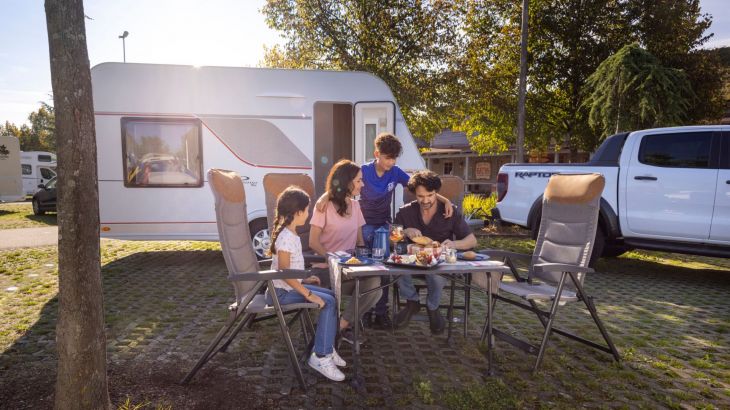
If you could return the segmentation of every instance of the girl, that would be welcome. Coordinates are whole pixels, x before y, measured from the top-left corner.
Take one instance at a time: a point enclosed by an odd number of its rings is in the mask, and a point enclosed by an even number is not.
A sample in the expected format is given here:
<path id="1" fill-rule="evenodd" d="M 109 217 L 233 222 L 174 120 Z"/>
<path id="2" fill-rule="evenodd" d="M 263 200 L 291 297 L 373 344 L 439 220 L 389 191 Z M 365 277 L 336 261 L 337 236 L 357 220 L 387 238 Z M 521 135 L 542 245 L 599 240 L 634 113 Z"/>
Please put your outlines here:
<path id="1" fill-rule="evenodd" d="M 321 310 L 316 327 L 314 349 L 308 361 L 309 366 L 331 380 L 336 381 L 344 381 L 345 375 L 336 367 L 347 365 L 334 349 L 334 342 L 337 330 L 337 308 L 333 292 L 314 285 L 319 283 L 319 279 L 314 275 L 302 280 L 296 279 L 274 280 L 274 284 L 280 304 L 302 303 L 306 301 L 318 304 Z M 309 213 L 308 209 L 310 198 L 304 191 L 294 187 L 290 187 L 281 193 L 277 200 L 276 213 L 270 250 L 273 257 L 271 268 L 275 270 L 292 269 L 305 269 L 300 239 L 295 230 L 306 222 Z M 267 290 L 266 301 L 268 305 L 273 305 L 273 299 Z"/>
<path id="2" fill-rule="evenodd" d="M 315 210 L 310 222 L 311 226 L 309 243 L 311 248 L 320 255 L 325 255 L 329 252 L 346 251 L 353 249 L 357 245 L 363 245 L 362 227 L 365 222 L 359 203 L 354 197 L 359 195 L 363 186 L 362 173 L 359 166 L 348 160 L 341 160 L 333 166 L 328 176 L 326 184 L 327 191 L 323 196 L 328 198 L 323 211 Z M 352 330 L 349 326 L 373 307 L 381 296 L 382 290 L 378 290 L 360 297 L 359 302 L 359 310 L 357 318 L 354 311 L 354 305 L 351 300 L 342 314 L 340 325 L 342 339 L 352 344 Z M 380 286 L 380 277 L 361 278 L 361 288 L 363 292 Z M 354 280 L 343 280 L 341 286 L 342 295 L 352 295 L 354 291 Z"/>

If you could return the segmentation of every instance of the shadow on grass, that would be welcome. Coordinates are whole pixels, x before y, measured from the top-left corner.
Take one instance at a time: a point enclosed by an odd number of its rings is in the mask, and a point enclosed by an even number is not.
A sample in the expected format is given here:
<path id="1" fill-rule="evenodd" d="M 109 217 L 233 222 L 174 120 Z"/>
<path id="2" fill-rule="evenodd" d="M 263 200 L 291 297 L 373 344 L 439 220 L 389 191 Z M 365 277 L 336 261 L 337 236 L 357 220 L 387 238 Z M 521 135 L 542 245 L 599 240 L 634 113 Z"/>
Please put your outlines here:
<path id="1" fill-rule="evenodd" d="M 57 215 L 55 212 L 51 214 L 39 215 L 30 214 L 32 215 L 26 215 L 25 218 L 29 220 L 47 225 L 52 226 L 57 226 Z"/>
<path id="2" fill-rule="evenodd" d="M 134 253 L 102 266 L 111 396 L 116 405 L 132 395 L 134 401 L 149 399 L 170 403 L 176 408 L 228 407 L 247 403 L 247 407 L 276 407 L 280 400 L 288 405 L 345 407 L 364 403 L 346 385 L 324 382 L 305 372 L 307 378 L 317 380 L 317 395 L 303 396 L 274 393 L 292 379 L 284 346 L 274 328 L 240 335 L 228 351 L 206 365 L 189 386 L 177 385 L 226 319 L 225 308 L 234 298 L 220 251 L 160 251 Z M 632 336 L 646 337 L 650 346 L 635 348 L 654 361 L 661 355 L 687 363 L 708 353 L 703 349 L 694 349 L 692 343 L 712 337 L 730 345 L 730 332 L 721 330 L 730 315 L 730 271 L 694 269 L 629 258 L 601 263 L 598 273 L 587 276 L 587 288 L 597 301 L 599 313 L 612 333 L 620 351 L 634 349 Z M 689 376 L 668 381 L 658 380 L 651 374 L 637 371 L 633 362 L 626 363 L 622 369 L 609 367 L 610 355 L 591 354 L 571 342 L 553 343 L 545 361 L 549 381 L 529 375 L 533 357 L 514 352 L 502 342 L 497 345 L 496 356 L 502 356 L 498 370 L 508 379 L 512 373 L 521 380 L 518 384 L 507 382 L 507 393 L 498 385 L 481 386 L 464 383 L 462 389 L 454 389 L 451 381 L 442 386 L 430 371 L 433 365 L 418 359 L 411 360 L 414 339 L 432 337 L 413 326 L 372 344 L 387 343 L 396 355 L 390 359 L 401 368 L 393 380 L 418 376 L 425 378 L 435 403 L 457 409 L 488 404 L 494 388 L 499 386 L 500 404 L 534 407 L 545 401 L 559 408 L 562 404 L 599 406 L 623 396 L 627 389 L 636 396 L 630 403 L 652 407 L 667 406 L 677 391 L 688 392 L 690 405 L 709 403 L 722 407 L 723 397 L 707 393 L 706 383 L 692 384 Z M 0 401 L 30 408 L 49 407 L 55 380 L 56 355 L 54 342 L 58 300 L 54 297 L 42 307 L 38 320 L 0 356 Z M 407 402 L 419 397 L 406 383 L 404 388 L 391 387 L 375 392 L 386 403 Z M 589 317 L 580 314 L 570 318 L 590 335 L 599 336 Z M 452 354 L 450 348 L 435 336 L 432 352 L 417 352 L 426 356 Z M 680 352 L 653 350 L 652 342 L 669 339 Z M 576 356 L 589 368 L 561 365 L 561 358 Z M 367 362 L 386 359 L 371 346 L 364 354 Z M 514 323 L 516 330 L 538 329 L 541 325 L 537 322 Z M 476 360 L 469 372 L 481 373 L 485 364 Z M 472 332 L 484 322 L 475 314 Z M 381 385 L 383 380 L 376 378 L 372 385 Z M 472 338 L 459 344 L 477 343 Z M 370 362 L 368 369 L 379 368 Z M 256 391 L 252 386 L 266 386 Z M 660 380 L 666 374 L 658 371 Z M 692 368 L 683 371 L 692 375 Z"/>

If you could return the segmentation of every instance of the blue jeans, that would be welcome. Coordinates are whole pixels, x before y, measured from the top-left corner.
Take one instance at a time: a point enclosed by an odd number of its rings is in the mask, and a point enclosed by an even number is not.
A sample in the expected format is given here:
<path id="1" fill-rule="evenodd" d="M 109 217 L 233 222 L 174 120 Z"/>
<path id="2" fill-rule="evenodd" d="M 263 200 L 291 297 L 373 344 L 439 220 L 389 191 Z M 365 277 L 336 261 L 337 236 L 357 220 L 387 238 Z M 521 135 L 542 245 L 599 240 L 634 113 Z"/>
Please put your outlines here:
<path id="1" fill-rule="evenodd" d="M 426 279 L 428 292 L 427 297 L 427 308 L 432 311 L 438 309 L 443 288 L 448 280 L 438 275 L 427 274 L 429 275 L 425 275 Z M 407 300 L 419 302 L 419 297 L 416 289 L 413 283 L 411 275 L 403 275 L 398 279 L 398 283 L 400 292 Z"/>
<path id="2" fill-rule="evenodd" d="M 325 302 L 325 306 L 321 309 L 317 323 L 315 333 L 314 352 L 319 355 L 328 355 L 333 353 L 335 337 L 338 329 L 337 308 L 334 294 L 331 290 L 312 285 L 302 284 L 305 288 L 312 291 L 312 293 L 318 296 Z M 283 305 L 307 302 L 303 295 L 295 290 L 290 291 L 282 288 L 276 288 L 276 293 L 280 304 Z M 267 289 L 266 296 L 266 304 L 272 306 L 273 300 Z"/>
<path id="3" fill-rule="evenodd" d="M 365 244 L 368 248 L 372 248 L 375 230 L 381 227 L 389 229 L 388 223 L 380 225 L 373 225 L 367 224 L 362 226 L 362 233 Z M 373 309 L 374 313 L 379 316 L 386 315 L 388 310 L 388 288 L 384 288 L 380 298 Z M 389 282 L 389 276 L 381 276 L 381 287 Z M 389 249 L 386 249 L 386 253 L 383 258 L 389 257 Z"/>

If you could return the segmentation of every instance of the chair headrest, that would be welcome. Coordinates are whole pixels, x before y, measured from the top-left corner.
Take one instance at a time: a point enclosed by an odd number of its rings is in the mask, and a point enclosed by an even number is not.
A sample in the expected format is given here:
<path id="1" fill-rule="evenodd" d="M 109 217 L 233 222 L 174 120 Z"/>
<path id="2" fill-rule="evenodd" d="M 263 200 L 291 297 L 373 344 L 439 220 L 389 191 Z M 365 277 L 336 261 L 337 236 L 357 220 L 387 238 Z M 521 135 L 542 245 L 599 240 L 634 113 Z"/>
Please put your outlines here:
<path id="1" fill-rule="evenodd" d="M 239 175 L 233 171 L 218 169 L 210 169 L 208 172 L 208 177 L 209 183 L 213 185 L 213 187 L 227 202 L 238 203 L 244 202 L 245 198 L 245 194 L 242 181 Z"/>
<path id="2" fill-rule="evenodd" d="M 547 201 L 568 204 L 583 204 L 588 203 L 602 194 L 605 184 L 605 179 L 602 174 L 595 173 L 590 174 L 556 174 L 552 175 L 544 192 L 544 197 Z"/>
<path id="3" fill-rule="evenodd" d="M 263 180 L 264 190 L 269 193 L 273 193 L 276 197 L 287 188 L 293 185 L 298 187 L 305 191 L 310 197 L 314 197 L 314 186 L 311 178 L 305 174 L 281 173 L 270 173 L 265 175 Z"/>

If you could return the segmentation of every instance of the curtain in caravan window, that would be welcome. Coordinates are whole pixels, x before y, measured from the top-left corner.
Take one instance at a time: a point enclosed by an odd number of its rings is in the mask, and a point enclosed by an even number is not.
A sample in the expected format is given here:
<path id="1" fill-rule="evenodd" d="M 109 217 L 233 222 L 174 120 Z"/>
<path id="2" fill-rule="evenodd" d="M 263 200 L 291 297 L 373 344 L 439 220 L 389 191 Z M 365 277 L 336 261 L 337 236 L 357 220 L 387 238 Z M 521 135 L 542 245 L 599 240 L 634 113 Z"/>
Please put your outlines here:
<path id="1" fill-rule="evenodd" d="M 122 122 L 125 186 L 132 187 L 197 187 L 202 186 L 202 164 L 200 122 L 196 120 L 140 119 L 124 118 Z"/>

